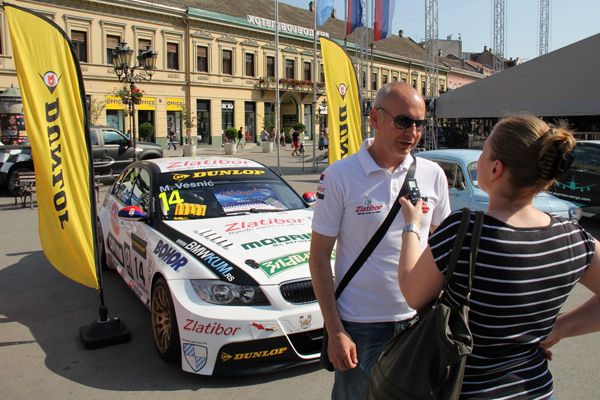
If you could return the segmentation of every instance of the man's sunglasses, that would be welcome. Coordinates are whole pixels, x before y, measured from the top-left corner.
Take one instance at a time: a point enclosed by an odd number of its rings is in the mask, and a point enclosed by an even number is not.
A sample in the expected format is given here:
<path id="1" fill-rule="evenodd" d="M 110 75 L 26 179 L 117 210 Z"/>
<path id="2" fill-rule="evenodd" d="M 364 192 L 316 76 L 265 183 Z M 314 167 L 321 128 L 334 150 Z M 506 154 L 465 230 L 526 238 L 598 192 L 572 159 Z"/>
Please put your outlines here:
<path id="1" fill-rule="evenodd" d="M 384 111 L 393 118 L 393 122 L 396 128 L 401 129 L 407 129 L 411 128 L 414 123 L 417 131 L 421 131 L 426 123 L 426 119 L 414 119 L 410 117 L 403 115 L 393 116 L 386 110 L 382 107 L 378 107 L 376 108 Z"/>

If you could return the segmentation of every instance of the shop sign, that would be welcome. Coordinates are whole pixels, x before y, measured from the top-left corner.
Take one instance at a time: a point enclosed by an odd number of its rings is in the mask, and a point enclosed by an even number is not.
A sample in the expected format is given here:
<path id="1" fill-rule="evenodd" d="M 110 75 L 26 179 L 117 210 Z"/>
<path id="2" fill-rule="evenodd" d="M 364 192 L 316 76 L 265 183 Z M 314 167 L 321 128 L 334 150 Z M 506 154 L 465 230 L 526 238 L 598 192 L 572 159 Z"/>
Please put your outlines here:
<path id="1" fill-rule="evenodd" d="M 293 33 L 296 34 L 309 37 L 314 37 L 314 30 L 310 28 L 302 27 L 295 25 L 279 22 L 279 32 Z M 247 17 L 247 22 L 252 25 L 258 26 L 275 30 L 276 21 L 267 19 L 261 17 L 249 15 Z M 329 37 L 329 33 L 321 31 L 317 31 L 318 36 Z"/>
<path id="2" fill-rule="evenodd" d="M 107 96 L 109 95 L 105 96 L 106 109 L 109 110 L 121 110 L 125 109 L 125 105 L 122 100 L 121 97 L 115 96 Z"/>
<path id="3" fill-rule="evenodd" d="M 156 99 L 154 98 L 147 97 L 143 97 L 141 103 L 137 105 L 137 109 L 139 110 L 154 111 L 156 107 Z"/>
<path id="4" fill-rule="evenodd" d="M 167 111 L 182 111 L 183 109 L 184 100 L 179 98 L 168 98 L 166 99 Z"/>

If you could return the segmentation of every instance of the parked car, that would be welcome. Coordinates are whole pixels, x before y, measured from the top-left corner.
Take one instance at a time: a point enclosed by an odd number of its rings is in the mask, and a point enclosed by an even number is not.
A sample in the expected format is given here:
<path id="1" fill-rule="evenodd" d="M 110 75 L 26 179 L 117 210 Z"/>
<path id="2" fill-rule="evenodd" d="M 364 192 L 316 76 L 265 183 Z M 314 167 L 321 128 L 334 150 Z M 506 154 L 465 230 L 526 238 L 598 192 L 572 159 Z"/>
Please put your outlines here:
<path id="1" fill-rule="evenodd" d="M 578 141 L 573 152 L 574 159 L 570 169 L 557 179 L 557 183 L 550 188 L 549 192 L 562 199 L 570 201 L 582 207 L 584 213 L 588 215 L 595 215 L 600 214 L 600 140 L 590 140 L 588 141 Z"/>
<path id="2" fill-rule="evenodd" d="M 313 209 L 307 203 L 315 200 L 315 193 L 305 193 L 306 201 L 268 167 L 254 161 L 237 158 L 202 157 L 181 157 L 135 162 L 128 166 L 111 186 L 98 213 L 101 256 L 104 265 L 117 270 L 127 285 L 148 308 L 156 350 L 163 359 L 176 362 L 180 360 L 183 371 L 204 375 L 226 375 L 263 372 L 316 361 L 320 356 L 323 320 L 313 289 L 308 264 Z"/>
<path id="3" fill-rule="evenodd" d="M 90 131 L 94 168 L 94 172 L 97 176 L 118 175 L 133 159 L 134 150 L 132 141 L 119 131 L 111 127 L 103 126 L 91 126 Z M 17 172 L 31 172 L 35 170 L 31 153 L 31 145 L 7 145 L 0 148 L 0 184 L 5 183 L 11 193 L 14 192 L 15 179 Z M 135 149 L 137 159 L 143 160 L 163 157 L 163 149 L 159 144 L 144 142 L 137 142 Z"/>
<path id="4" fill-rule="evenodd" d="M 479 188 L 477 181 L 477 162 L 483 150 L 465 149 L 451 149 L 420 152 L 414 156 L 424 158 L 434 161 L 440 165 L 446 174 L 448 181 L 451 209 L 455 210 L 467 207 L 472 210 L 488 211 L 489 195 Z M 545 212 L 578 221 L 583 213 L 580 206 L 558 198 L 546 192 L 541 192 L 533 198 L 533 205 L 538 209 Z"/>

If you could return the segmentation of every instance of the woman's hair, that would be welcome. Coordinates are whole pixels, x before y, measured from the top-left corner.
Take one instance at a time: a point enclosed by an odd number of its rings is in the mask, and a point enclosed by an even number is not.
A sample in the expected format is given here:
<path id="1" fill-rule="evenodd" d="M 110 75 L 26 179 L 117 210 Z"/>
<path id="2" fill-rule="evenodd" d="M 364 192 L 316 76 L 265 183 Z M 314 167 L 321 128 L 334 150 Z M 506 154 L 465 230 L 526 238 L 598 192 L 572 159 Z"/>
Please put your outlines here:
<path id="1" fill-rule="evenodd" d="M 575 145 L 575 139 L 563 120 L 555 125 L 549 124 L 534 116 L 527 114 L 518 114 L 504 118 L 496 124 L 490 137 L 492 160 L 500 160 L 510 173 L 512 184 L 517 191 L 525 190 L 534 194 L 546 189 L 555 182 L 556 178 L 568 168 L 572 161 L 572 150 Z"/>

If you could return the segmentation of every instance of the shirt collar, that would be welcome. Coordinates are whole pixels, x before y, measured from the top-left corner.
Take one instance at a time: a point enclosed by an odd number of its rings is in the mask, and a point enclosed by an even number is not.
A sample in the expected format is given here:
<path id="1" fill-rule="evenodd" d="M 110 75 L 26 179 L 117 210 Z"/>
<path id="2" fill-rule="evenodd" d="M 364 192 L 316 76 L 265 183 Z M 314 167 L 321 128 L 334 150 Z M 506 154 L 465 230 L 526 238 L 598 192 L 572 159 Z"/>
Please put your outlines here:
<path id="1" fill-rule="evenodd" d="M 359 150 L 358 155 L 359 162 L 364 171 L 366 175 L 368 175 L 373 172 L 383 170 L 388 171 L 384 168 L 379 167 L 373 159 L 368 151 L 368 147 L 369 147 L 373 144 L 374 138 L 368 138 L 363 141 Z M 412 163 L 414 158 L 409 153 L 404 159 L 396 170 L 393 172 L 394 174 L 406 172 Z"/>

